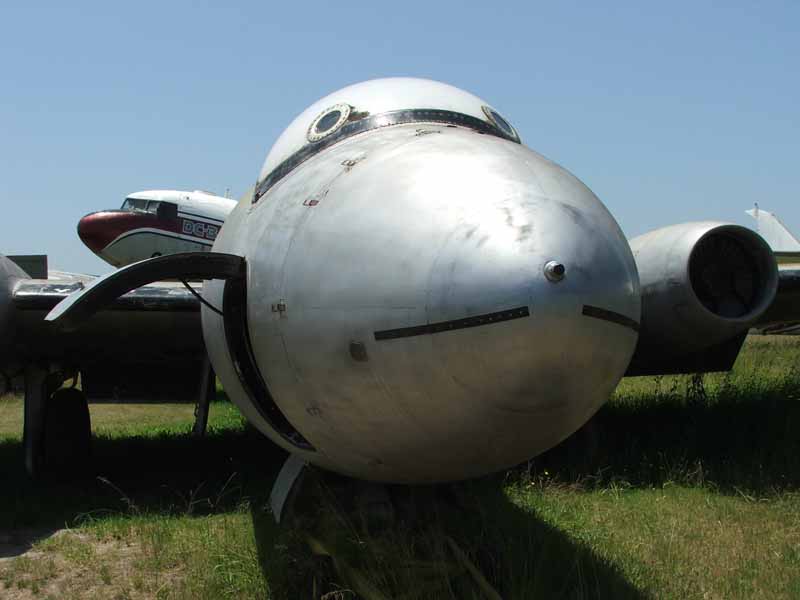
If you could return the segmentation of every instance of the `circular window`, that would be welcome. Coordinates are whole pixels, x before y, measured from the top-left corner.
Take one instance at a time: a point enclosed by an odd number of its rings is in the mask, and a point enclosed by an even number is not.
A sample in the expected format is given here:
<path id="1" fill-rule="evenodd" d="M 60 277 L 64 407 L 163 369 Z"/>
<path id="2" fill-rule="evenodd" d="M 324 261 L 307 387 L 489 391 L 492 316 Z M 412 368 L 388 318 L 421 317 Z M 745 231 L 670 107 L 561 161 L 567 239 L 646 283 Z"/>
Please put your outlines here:
<path id="1" fill-rule="evenodd" d="M 314 120 L 309 128 L 307 136 L 310 142 L 315 142 L 331 134 L 336 131 L 347 121 L 351 111 L 351 107 L 346 104 L 338 104 L 328 108 L 324 111 Z"/>
<path id="2" fill-rule="evenodd" d="M 507 137 L 518 142 L 520 141 L 519 137 L 514 127 L 496 111 L 488 106 L 481 107 L 491 123 Z"/>

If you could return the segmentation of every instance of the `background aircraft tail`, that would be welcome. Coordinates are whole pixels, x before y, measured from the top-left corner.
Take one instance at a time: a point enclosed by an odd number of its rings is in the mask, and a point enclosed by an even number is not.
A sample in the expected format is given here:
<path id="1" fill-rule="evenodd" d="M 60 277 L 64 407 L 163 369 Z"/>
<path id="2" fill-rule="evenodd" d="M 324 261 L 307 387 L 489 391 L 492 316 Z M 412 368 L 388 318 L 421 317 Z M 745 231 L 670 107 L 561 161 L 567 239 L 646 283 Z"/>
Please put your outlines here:
<path id="1" fill-rule="evenodd" d="M 756 203 L 755 208 L 745 212 L 757 221 L 757 231 L 768 243 L 776 253 L 800 253 L 800 242 L 786 227 L 774 213 L 759 209 Z"/>

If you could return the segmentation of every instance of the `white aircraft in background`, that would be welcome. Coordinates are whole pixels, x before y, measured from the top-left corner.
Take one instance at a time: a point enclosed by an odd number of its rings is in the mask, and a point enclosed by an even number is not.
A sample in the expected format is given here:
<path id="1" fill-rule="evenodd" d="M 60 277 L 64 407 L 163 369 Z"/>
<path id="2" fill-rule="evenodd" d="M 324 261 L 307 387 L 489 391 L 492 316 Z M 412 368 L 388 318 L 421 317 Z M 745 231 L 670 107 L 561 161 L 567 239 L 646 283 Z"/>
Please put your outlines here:
<path id="1" fill-rule="evenodd" d="M 137 298 L 129 297 L 95 333 L 102 340 L 109 330 L 125 337 L 126 356 L 120 356 L 106 350 L 96 351 L 91 333 L 74 340 L 60 339 L 58 343 L 43 340 L 40 335 L 48 336 L 39 318 L 20 318 L 19 330 L 24 331 L 25 347 L 16 347 L 16 360 L 23 365 L 31 354 L 44 359 L 38 348 L 48 347 L 56 355 L 91 354 L 93 365 L 82 372 L 84 394 L 92 399 L 153 397 L 153 391 L 161 390 L 166 393 L 160 397 L 181 397 L 190 399 L 204 368 L 205 354 L 196 320 L 199 309 L 195 295 L 202 286 L 195 281 L 191 289 L 184 289 L 180 282 L 161 282 L 157 290 L 150 287 L 142 288 Z M 87 247 L 112 266 L 122 267 L 148 258 L 177 253 L 202 252 L 210 249 L 225 219 L 237 202 L 202 191 L 150 190 L 130 194 L 119 209 L 96 212 L 83 217 L 78 224 L 78 234 Z M 93 276 L 49 269 L 46 254 L 9 256 L 12 263 L 0 268 L 0 279 L 9 278 L 6 283 L 14 285 L 15 306 L 30 316 L 53 305 L 63 296 L 90 283 Z M 151 340 L 140 346 L 136 338 L 158 329 L 171 332 L 166 335 L 179 346 L 179 351 L 168 358 L 169 350 L 161 343 L 155 357 Z M 139 365 L 149 374 L 147 378 L 159 381 L 157 389 L 141 389 L 142 376 L 123 365 L 131 356 L 150 356 Z M 13 386 L 10 374 L 20 370 L 0 358 L 0 389 Z M 142 323 L 137 317 L 144 307 L 151 311 L 167 308 L 172 312 L 160 311 L 165 321 Z M 10 308 L 0 292 L 0 322 Z M 182 314 L 177 320 L 173 314 L 177 305 Z M 4 345 L 0 339 L 0 356 Z"/>
<path id="2" fill-rule="evenodd" d="M 800 265 L 800 242 L 787 228 L 774 213 L 760 209 L 756 203 L 754 208 L 744 212 L 756 219 L 758 232 L 772 248 L 779 270 L 785 273 L 797 270 Z M 800 334 L 800 324 L 790 322 L 774 324 L 760 329 L 762 333 Z M 788 279 L 784 277 L 784 282 Z"/>
<path id="3" fill-rule="evenodd" d="M 788 229 L 775 214 L 761 209 L 755 204 L 754 208 L 744 212 L 756 219 L 758 232 L 767 242 L 771 246 L 779 266 L 787 264 L 800 264 L 800 242 Z"/>
<path id="4" fill-rule="evenodd" d="M 200 252 L 210 250 L 225 219 L 237 204 L 235 200 L 214 195 L 204 191 L 148 190 L 128 195 L 120 209 L 95 212 L 83 217 L 78 224 L 78 235 L 87 247 L 105 261 L 117 268 L 149 258 L 182 252 Z"/>

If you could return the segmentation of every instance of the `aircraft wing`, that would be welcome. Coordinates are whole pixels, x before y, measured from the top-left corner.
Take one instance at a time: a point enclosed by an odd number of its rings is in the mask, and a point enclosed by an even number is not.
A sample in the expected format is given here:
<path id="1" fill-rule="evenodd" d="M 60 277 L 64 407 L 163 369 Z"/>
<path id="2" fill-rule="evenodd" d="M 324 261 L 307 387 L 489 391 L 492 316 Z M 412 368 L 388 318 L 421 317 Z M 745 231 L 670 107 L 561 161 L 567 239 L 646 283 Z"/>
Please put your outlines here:
<path id="1" fill-rule="evenodd" d="M 760 320 L 755 325 L 758 329 L 775 332 L 800 323 L 800 266 L 794 265 L 787 267 L 780 267 L 779 272 L 779 278 L 778 289 L 775 300 Z"/>
<path id="2" fill-rule="evenodd" d="M 61 272 L 53 279 L 32 279 L 0 255 L 0 372 L 8 380 L 30 364 L 54 364 L 69 372 L 81 372 L 85 390 L 92 396 L 123 395 L 129 390 L 134 397 L 173 397 L 176 391 L 183 397 L 194 393 L 205 353 L 200 322 L 200 301 L 178 282 L 162 282 L 140 287 L 116 298 L 91 317 L 79 332 L 64 332 L 45 320 L 45 316 L 62 300 L 91 286 L 98 278 Z"/>
<path id="3" fill-rule="evenodd" d="M 198 312 L 200 302 L 181 283 L 163 282 L 138 288 L 118 298 L 105 310 L 120 311 L 133 311 L 170 312 L 181 311 Z M 42 280 L 22 280 L 13 289 L 13 305 L 20 310 L 43 310 L 48 312 L 69 295 L 84 289 L 94 278 L 82 276 L 78 279 L 72 279 L 63 276 L 57 280 L 50 279 Z M 202 284 L 194 285 L 198 290 L 202 290 Z"/>

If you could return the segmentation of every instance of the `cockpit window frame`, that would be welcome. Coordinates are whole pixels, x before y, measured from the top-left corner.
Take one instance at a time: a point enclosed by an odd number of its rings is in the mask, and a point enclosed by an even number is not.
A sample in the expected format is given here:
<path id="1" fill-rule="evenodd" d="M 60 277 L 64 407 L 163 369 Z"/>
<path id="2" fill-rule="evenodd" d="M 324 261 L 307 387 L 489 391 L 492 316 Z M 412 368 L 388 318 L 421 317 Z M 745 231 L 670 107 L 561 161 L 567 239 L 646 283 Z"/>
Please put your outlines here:
<path id="1" fill-rule="evenodd" d="M 124 201 L 122 206 L 120 210 L 131 212 L 147 212 L 148 199 L 144 198 L 139 198 L 128 197 Z"/>
<path id="2" fill-rule="evenodd" d="M 256 204 L 271 188 L 301 164 L 325 149 L 342 140 L 367 131 L 397 125 L 421 123 L 433 123 L 467 128 L 481 134 L 489 135 L 519 144 L 520 140 L 515 131 L 513 136 L 505 132 L 493 122 L 460 112 L 438 109 L 406 109 L 366 116 L 357 120 L 352 120 L 342 124 L 329 134 L 308 143 L 279 164 L 263 179 L 257 184 L 251 203 Z M 317 117 L 316 122 L 334 107 L 331 107 Z"/>
<path id="3" fill-rule="evenodd" d="M 124 201 L 120 209 L 121 211 L 131 212 L 151 214 L 160 216 L 164 213 L 175 213 L 177 218 L 177 204 L 160 200 L 156 200 L 144 198 L 139 198 L 127 197 Z M 175 211 L 163 211 L 162 206 L 169 204 L 175 206 Z"/>
<path id="4" fill-rule="evenodd" d="M 349 104 L 340 103 L 329 107 L 317 116 L 311 124 L 307 132 L 307 138 L 309 142 L 316 142 L 334 133 L 348 121 L 352 108 Z M 336 113 L 340 113 L 334 122 L 323 129 L 319 128 L 327 119 Z"/>
<path id="5" fill-rule="evenodd" d="M 522 143 L 516 130 L 507 119 L 506 119 L 497 111 L 491 107 L 483 104 L 482 110 L 492 124 L 496 127 L 506 136 L 520 143 Z"/>

